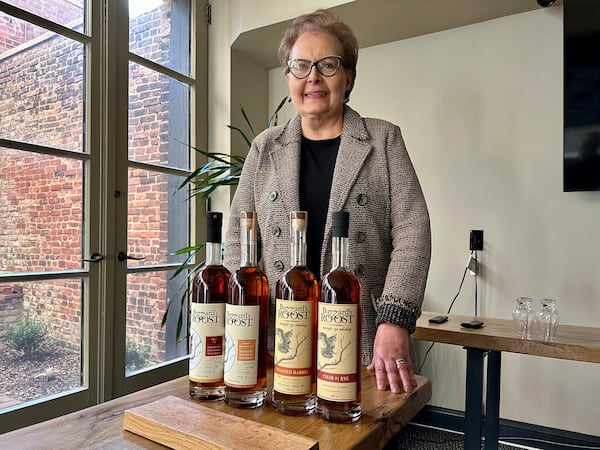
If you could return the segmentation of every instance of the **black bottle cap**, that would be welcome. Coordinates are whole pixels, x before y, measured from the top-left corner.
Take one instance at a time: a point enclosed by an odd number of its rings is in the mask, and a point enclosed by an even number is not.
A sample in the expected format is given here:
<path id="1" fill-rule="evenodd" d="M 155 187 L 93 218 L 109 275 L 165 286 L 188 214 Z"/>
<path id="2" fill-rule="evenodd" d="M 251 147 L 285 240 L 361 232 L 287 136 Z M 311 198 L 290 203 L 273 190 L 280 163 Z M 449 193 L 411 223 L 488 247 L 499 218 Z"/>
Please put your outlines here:
<path id="1" fill-rule="evenodd" d="M 339 211 L 332 214 L 332 236 L 337 237 L 348 237 L 349 221 L 349 213 L 346 211 Z"/>
<path id="2" fill-rule="evenodd" d="M 221 243 L 222 239 L 222 222 L 223 214 L 220 212 L 207 212 L 206 227 L 207 234 L 206 241 L 214 243 Z"/>

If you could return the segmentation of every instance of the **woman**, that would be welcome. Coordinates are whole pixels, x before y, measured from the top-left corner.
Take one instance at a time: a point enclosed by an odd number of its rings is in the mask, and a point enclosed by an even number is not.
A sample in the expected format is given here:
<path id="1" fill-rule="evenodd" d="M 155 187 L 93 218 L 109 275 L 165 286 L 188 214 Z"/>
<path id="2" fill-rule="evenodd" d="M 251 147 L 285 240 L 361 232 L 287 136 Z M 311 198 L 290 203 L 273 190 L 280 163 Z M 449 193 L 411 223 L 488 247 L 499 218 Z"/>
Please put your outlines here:
<path id="1" fill-rule="evenodd" d="M 308 265 L 318 278 L 331 269 L 331 213 L 340 209 L 350 213 L 349 261 L 363 286 L 362 362 L 375 372 L 378 389 L 385 390 L 388 384 L 392 392 L 411 391 L 416 384 L 409 347 L 409 336 L 414 330 L 421 308 L 430 261 L 430 232 L 428 211 L 422 192 L 398 127 L 382 120 L 363 118 L 346 105 L 355 82 L 358 51 L 358 43 L 352 30 L 327 11 L 319 10 L 296 19 L 283 37 L 279 51 L 292 102 L 298 114 L 285 125 L 267 129 L 255 138 L 248 154 L 232 204 L 225 244 L 225 265 L 232 271 L 240 265 L 239 212 L 246 210 L 257 211 L 261 240 L 262 262 L 274 295 L 276 282 L 290 264 L 289 211 L 308 210 Z M 269 326 L 269 347 L 273 348 L 273 326 Z M 271 297 L 271 324 L 274 323 L 274 299 Z"/>

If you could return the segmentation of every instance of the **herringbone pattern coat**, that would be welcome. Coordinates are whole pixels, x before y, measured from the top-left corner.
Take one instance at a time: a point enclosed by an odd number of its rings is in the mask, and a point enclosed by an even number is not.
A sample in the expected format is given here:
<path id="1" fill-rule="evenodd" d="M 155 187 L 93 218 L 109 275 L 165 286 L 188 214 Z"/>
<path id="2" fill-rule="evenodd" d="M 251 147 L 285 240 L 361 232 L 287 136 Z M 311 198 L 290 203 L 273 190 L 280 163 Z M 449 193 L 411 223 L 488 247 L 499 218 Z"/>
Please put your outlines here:
<path id="1" fill-rule="evenodd" d="M 431 249 L 429 215 L 424 197 L 398 127 L 383 120 L 364 118 L 346 105 L 341 140 L 334 172 L 321 259 L 321 275 L 331 269 L 331 212 L 345 210 L 350 213 L 349 247 L 350 268 L 359 276 L 363 287 L 362 308 L 363 365 L 370 363 L 377 324 L 383 321 L 406 327 L 412 333 L 421 308 L 429 267 Z M 299 189 L 298 185 L 302 136 L 300 116 L 296 116 L 284 125 L 267 129 L 255 138 L 244 165 L 242 175 L 231 206 L 230 219 L 225 238 L 225 265 L 232 271 L 238 269 L 240 256 L 239 215 L 241 211 L 257 211 L 261 244 L 261 263 L 271 286 L 269 348 L 273 349 L 275 283 L 290 264 L 289 212 L 300 209 Z"/>

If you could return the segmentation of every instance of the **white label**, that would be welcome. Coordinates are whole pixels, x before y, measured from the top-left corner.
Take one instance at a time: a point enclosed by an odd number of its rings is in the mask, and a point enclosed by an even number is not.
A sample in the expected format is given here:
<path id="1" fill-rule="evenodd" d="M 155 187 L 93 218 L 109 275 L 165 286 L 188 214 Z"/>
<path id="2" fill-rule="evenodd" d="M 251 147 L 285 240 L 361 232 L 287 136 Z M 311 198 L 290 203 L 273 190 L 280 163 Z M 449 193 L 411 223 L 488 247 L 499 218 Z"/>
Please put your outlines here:
<path id="1" fill-rule="evenodd" d="M 341 402 L 354 401 L 358 398 L 358 378 L 361 372 L 357 372 L 358 356 L 358 305 L 352 304 L 328 304 L 319 302 L 318 307 L 317 380 L 317 396 L 325 400 Z"/>
<path id="2" fill-rule="evenodd" d="M 276 302 L 274 368 L 274 390 L 284 394 L 299 395 L 311 393 L 311 381 L 313 369 L 312 364 L 312 338 L 313 304 L 309 301 L 292 301 L 277 298 Z"/>
<path id="3" fill-rule="evenodd" d="M 224 380 L 227 386 L 239 388 L 253 387 L 257 382 L 258 360 L 258 348 L 260 325 L 260 305 L 246 306 L 239 306 L 226 304 L 225 335 L 225 347 Z"/>
<path id="4" fill-rule="evenodd" d="M 189 377 L 191 381 L 206 383 L 215 382 L 223 380 L 225 311 L 225 303 L 207 304 L 191 303 L 190 342 Z"/>

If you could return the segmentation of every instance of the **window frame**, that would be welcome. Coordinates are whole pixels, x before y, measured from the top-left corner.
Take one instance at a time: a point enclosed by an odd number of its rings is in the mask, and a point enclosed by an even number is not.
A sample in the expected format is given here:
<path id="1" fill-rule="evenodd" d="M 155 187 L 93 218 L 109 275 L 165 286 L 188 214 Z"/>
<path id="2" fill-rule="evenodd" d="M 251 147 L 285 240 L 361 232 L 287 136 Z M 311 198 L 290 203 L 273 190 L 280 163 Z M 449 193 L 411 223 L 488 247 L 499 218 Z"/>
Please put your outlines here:
<path id="1" fill-rule="evenodd" d="M 88 0 L 86 15 L 86 29 L 81 33 L 20 9 L 0 0 L 0 11 L 82 43 L 85 47 L 86 119 L 84 152 L 73 152 L 0 138 L 0 146 L 15 149 L 75 158 L 84 161 L 84 219 L 83 251 L 88 257 L 93 251 L 106 257 L 100 264 L 90 264 L 80 270 L 55 273 L 0 274 L 0 283 L 81 277 L 86 285 L 82 299 L 82 386 L 68 393 L 23 404 L 2 410 L 0 432 L 5 432 L 75 411 L 187 374 L 188 357 L 125 377 L 125 337 L 126 279 L 128 270 L 114 258 L 118 251 L 127 250 L 127 206 L 119 199 L 127 198 L 127 171 L 131 164 L 127 159 L 128 109 L 128 76 L 130 60 L 156 69 L 151 62 L 130 53 L 128 31 L 129 23 L 128 0 Z M 191 16 L 191 63 L 189 77 L 163 67 L 160 71 L 190 85 L 190 145 L 205 146 L 207 141 L 208 77 L 208 26 L 205 16 L 209 0 L 190 0 Z M 203 241 L 203 230 L 195 225 L 201 222 L 205 215 L 203 202 L 196 198 L 191 204 L 190 238 L 192 243 Z M 196 166 L 193 153 L 191 167 Z M 186 171 L 175 171 L 181 175 Z"/>

